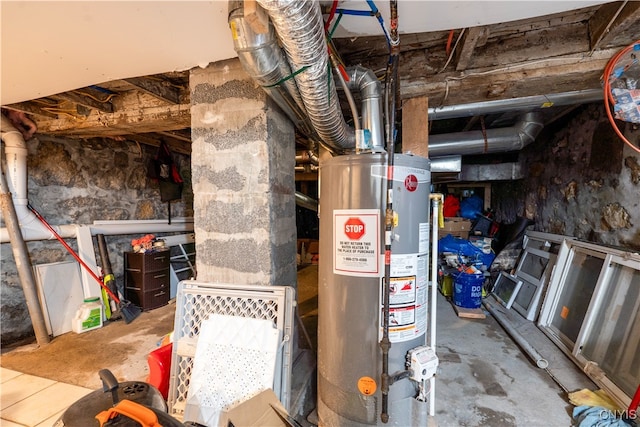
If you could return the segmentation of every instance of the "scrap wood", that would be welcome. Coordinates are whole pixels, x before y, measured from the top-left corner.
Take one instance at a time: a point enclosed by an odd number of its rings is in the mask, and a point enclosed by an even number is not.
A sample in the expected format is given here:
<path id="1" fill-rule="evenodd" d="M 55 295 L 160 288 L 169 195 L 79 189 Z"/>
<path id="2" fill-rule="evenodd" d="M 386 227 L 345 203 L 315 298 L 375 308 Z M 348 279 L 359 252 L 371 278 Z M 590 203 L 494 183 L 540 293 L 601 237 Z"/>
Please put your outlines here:
<path id="1" fill-rule="evenodd" d="M 458 316 L 458 317 L 463 318 L 485 319 L 486 317 L 484 311 L 480 308 L 471 309 L 469 308 L 460 307 L 452 303 L 454 310 Z"/>

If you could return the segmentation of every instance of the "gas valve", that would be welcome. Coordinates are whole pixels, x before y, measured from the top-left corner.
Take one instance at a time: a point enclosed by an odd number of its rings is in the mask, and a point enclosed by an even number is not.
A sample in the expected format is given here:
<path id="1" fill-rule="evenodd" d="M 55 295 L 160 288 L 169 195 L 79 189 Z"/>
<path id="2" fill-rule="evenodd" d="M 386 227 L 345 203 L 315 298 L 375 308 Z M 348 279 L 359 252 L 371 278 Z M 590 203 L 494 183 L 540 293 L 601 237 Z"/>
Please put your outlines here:
<path id="1" fill-rule="evenodd" d="M 421 346 L 408 351 L 407 356 L 407 364 L 411 374 L 409 378 L 417 382 L 421 382 L 434 376 L 436 373 L 439 361 L 434 351 L 431 347 Z"/>

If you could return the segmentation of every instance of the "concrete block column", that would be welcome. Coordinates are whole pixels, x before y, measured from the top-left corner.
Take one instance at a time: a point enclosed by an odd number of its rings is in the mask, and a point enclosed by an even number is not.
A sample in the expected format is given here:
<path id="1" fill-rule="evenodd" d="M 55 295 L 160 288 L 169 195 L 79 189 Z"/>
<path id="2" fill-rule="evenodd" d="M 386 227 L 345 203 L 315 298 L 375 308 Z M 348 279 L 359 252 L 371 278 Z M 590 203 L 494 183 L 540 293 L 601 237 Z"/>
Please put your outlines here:
<path id="1" fill-rule="evenodd" d="M 237 59 L 214 63 L 204 69 L 194 69 L 190 75 L 192 139 L 192 181 L 194 196 L 194 228 L 195 232 L 197 279 L 204 282 L 258 285 L 296 285 L 296 230 L 295 207 L 295 135 L 293 126 L 289 120 L 244 71 Z"/>

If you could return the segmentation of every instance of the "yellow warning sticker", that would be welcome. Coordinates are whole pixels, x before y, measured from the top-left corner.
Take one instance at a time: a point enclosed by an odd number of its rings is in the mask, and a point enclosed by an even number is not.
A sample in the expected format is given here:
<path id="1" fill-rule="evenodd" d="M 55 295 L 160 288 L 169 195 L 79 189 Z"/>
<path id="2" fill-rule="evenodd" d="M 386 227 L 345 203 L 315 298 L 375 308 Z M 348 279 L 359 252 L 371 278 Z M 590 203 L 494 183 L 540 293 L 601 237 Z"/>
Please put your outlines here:
<path id="1" fill-rule="evenodd" d="M 364 395 L 369 396 L 374 394 L 377 388 L 377 383 L 373 378 L 364 376 L 366 377 L 361 377 L 358 381 L 358 390 Z"/>
<path id="2" fill-rule="evenodd" d="M 562 319 L 567 319 L 569 312 L 570 311 L 568 307 L 564 306 L 563 305 L 560 315 Z"/>
<path id="3" fill-rule="evenodd" d="M 233 41 L 238 39 L 238 30 L 235 22 L 233 21 L 232 21 L 229 23 L 232 34 Z"/>
<path id="4" fill-rule="evenodd" d="M 399 221 L 399 217 L 397 212 L 395 210 L 393 213 L 393 227 L 398 227 Z"/>

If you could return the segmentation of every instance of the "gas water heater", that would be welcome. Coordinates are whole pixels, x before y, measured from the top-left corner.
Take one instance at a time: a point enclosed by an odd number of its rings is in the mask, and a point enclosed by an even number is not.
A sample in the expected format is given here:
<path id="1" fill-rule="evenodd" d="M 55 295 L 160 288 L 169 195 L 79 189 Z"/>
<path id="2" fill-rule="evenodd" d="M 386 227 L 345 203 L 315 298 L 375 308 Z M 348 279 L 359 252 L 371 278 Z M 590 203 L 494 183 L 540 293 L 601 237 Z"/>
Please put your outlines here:
<path id="1" fill-rule="evenodd" d="M 385 215 L 387 200 L 387 153 L 382 153 L 340 155 L 322 163 L 320 169 L 320 235 L 318 347 L 318 414 L 320 426 L 399 426 L 426 425 L 427 405 L 424 401 L 426 379 L 434 375 L 437 357 L 426 345 L 430 229 L 429 225 L 430 163 L 426 158 L 402 154 L 394 154 L 392 198 L 393 216 L 388 308 L 388 335 L 391 345 L 388 355 L 388 374 L 401 373 L 386 394 L 386 405 L 382 405 L 381 376 L 383 365 L 380 343 L 383 334 L 385 265 Z"/>

